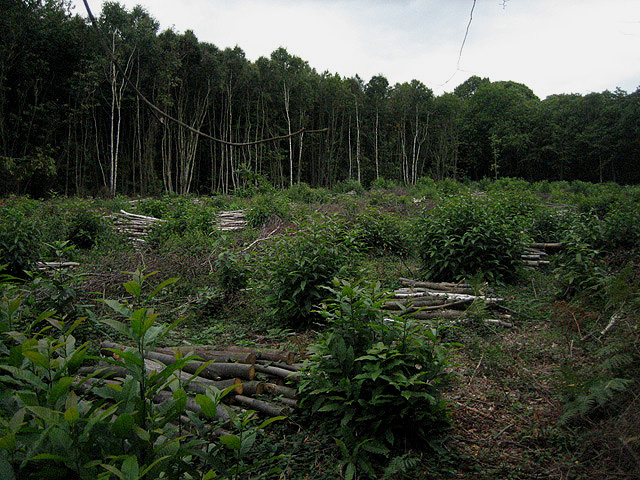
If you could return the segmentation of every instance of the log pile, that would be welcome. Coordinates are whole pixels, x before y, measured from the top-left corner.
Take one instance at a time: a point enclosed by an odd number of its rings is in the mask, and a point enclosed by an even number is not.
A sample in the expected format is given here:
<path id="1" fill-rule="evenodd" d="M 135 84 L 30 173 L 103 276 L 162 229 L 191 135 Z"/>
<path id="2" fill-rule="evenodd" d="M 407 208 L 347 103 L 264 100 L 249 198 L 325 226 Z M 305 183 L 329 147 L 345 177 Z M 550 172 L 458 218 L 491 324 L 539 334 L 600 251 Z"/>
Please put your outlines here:
<path id="1" fill-rule="evenodd" d="M 493 318 L 483 321 L 490 324 L 497 324 L 508 327 L 512 327 L 511 316 L 497 311 L 503 299 L 498 297 L 491 297 L 475 291 L 471 284 L 459 283 L 450 283 L 420 282 L 400 277 L 400 282 L 403 287 L 394 291 L 393 293 L 383 305 L 383 310 L 392 311 L 398 314 L 406 314 L 412 318 L 424 320 L 439 319 L 452 320 L 452 324 L 468 318 L 468 309 L 472 304 L 481 302 L 488 307 Z"/>
<path id="2" fill-rule="evenodd" d="M 59 270 L 69 268 L 78 267 L 80 264 L 76 262 L 64 261 L 54 261 L 50 262 L 40 261 L 35 264 L 35 269 L 39 271 L 54 270 Z"/>
<path id="3" fill-rule="evenodd" d="M 243 210 L 236 210 L 234 211 L 220 211 L 217 215 L 218 230 L 223 231 L 227 231 L 240 230 L 246 228 L 247 224 L 247 221 Z"/>
<path id="4" fill-rule="evenodd" d="M 544 265 L 550 264 L 550 261 L 547 259 L 549 254 L 555 253 L 565 248 L 565 244 L 561 243 L 532 243 L 529 247 L 525 248 L 525 252 L 520 256 L 527 267 L 534 268 Z"/>
<path id="5" fill-rule="evenodd" d="M 230 420 L 230 411 L 255 410 L 269 416 L 285 415 L 297 406 L 297 391 L 295 386 L 299 380 L 301 364 L 295 362 L 300 359 L 294 352 L 250 348 L 226 345 L 216 346 L 193 346 L 157 348 L 145 354 L 144 365 L 151 380 L 153 372 L 160 372 L 167 366 L 177 362 L 178 350 L 182 357 L 192 356 L 199 357 L 189 362 L 186 366 L 171 375 L 163 390 L 156 395 L 153 402 L 160 403 L 172 398 L 171 387 L 180 384 L 188 394 L 187 409 L 196 413 L 202 411 L 191 395 L 204 394 L 209 387 L 214 387 L 220 390 L 231 388 L 230 392 L 223 400 L 224 404 L 217 407 L 216 418 L 223 421 Z M 123 379 L 127 374 L 127 369 L 112 360 L 94 366 L 80 368 L 77 384 L 85 385 L 85 389 L 110 384 L 121 384 Z M 103 341 L 101 345 L 101 352 L 106 356 L 118 360 L 127 347 L 113 342 Z"/>
<path id="6" fill-rule="evenodd" d="M 121 211 L 110 216 L 114 221 L 115 229 L 129 238 L 133 243 L 144 244 L 149 233 L 158 223 L 167 221 L 159 218 L 130 213 L 123 210 L 119 210 Z"/>

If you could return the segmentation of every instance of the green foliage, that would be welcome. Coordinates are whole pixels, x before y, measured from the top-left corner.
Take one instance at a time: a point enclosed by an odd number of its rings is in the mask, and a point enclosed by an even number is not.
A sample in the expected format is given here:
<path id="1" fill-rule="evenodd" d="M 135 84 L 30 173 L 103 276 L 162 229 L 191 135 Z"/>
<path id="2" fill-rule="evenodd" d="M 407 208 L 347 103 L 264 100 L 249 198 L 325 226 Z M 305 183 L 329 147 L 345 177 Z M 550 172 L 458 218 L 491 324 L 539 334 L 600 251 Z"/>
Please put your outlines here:
<path id="1" fill-rule="evenodd" d="M 325 287 L 329 285 L 333 278 L 347 270 L 353 257 L 353 238 L 346 234 L 342 225 L 330 219 L 317 219 L 305 224 L 292 236 L 279 237 L 272 246 L 262 267 L 266 278 L 269 295 L 266 300 L 272 306 L 274 318 L 288 326 L 296 328 L 305 328 L 321 318 L 314 310 L 326 296 Z"/>
<path id="2" fill-rule="evenodd" d="M 408 254 L 409 248 L 409 231 L 407 225 L 395 216 L 390 215 L 378 210 L 369 209 L 361 213 L 357 214 L 353 220 L 354 237 L 361 247 L 372 253 L 380 255 L 388 254 L 404 256 Z"/>
<path id="3" fill-rule="evenodd" d="M 246 265 L 247 257 L 228 250 L 219 253 L 216 263 L 216 268 L 215 277 L 220 288 L 228 295 L 235 294 L 247 286 L 250 270 Z"/>
<path id="4" fill-rule="evenodd" d="M 6 272 L 12 275 L 23 276 L 25 271 L 31 268 L 35 262 L 39 258 L 42 247 L 39 231 L 35 219 L 20 209 L 15 207 L 5 207 L 0 212 L 0 265 L 6 265 Z"/>
<path id="5" fill-rule="evenodd" d="M 0 412 L 0 467 L 4 478 L 77 478 L 81 479 L 110 478 L 130 479 L 153 478 L 260 478 L 277 472 L 276 463 L 283 457 L 270 455 L 257 459 L 251 454 L 260 432 L 279 417 L 258 424 L 253 413 L 231 414 L 230 432 L 216 440 L 215 430 L 221 426 L 216 419 L 221 399 L 229 392 L 210 389 L 195 398 L 204 418 L 185 411 L 187 396 L 182 382 L 172 374 L 192 360 L 177 354 L 175 363 L 149 374 L 143 363 L 144 354 L 176 325 L 160 323 L 151 306 L 161 291 L 176 281 L 172 278 L 161 282 L 150 291 L 144 286 L 150 275 L 137 270 L 124 285 L 129 299 L 103 301 L 119 318 L 101 318 L 102 322 L 127 339 L 134 346 L 114 351 L 120 360 L 107 360 L 126 370 L 127 374 L 122 384 L 103 384 L 96 374 L 77 382 L 75 376 L 88 359 L 89 344 L 78 345 L 73 334 L 83 320 L 69 324 L 55 318 L 52 311 L 31 318 L 33 325 L 47 325 L 36 331 L 28 328 L 21 332 L 12 330 L 18 316 L 30 315 L 6 278 L 0 281 Z M 195 429 L 190 433 L 175 425 L 186 413 Z M 164 389 L 170 389 L 169 399 L 159 404 L 153 402 L 154 397 Z"/>
<path id="6" fill-rule="evenodd" d="M 364 188 L 358 181 L 354 180 L 343 180 L 338 182 L 333 186 L 331 190 L 337 193 L 348 194 L 346 193 L 354 192 L 358 195 L 364 194 Z"/>
<path id="7" fill-rule="evenodd" d="M 290 207 L 285 198 L 279 195 L 268 195 L 264 196 L 257 196 L 252 199 L 252 205 L 245 214 L 249 226 L 255 228 L 260 228 L 270 217 L 278 217 L 282 219 L 288 219 L 290 212 Z"/>
<path id="8" fill-rule="evenodd" d="M 602 282 L 605 276 L 600 256 L 600 252 L 583 243 L 572 242 L 557 256 L 554 274 L 561 298 L 568 298 L 579 294 L 594 301 L 602 298 Z"/>
<path id="9" fill-rule="evenodd" d="M 312 349 L 312 356 L 306 367 L 308 373 L 299 386 L 302 406 L 309 409 L 311 423 L 335 436 L 342 453 L 345 477 L 354 478 L 359 474 L 375 479 L 374 466 L 382 464 L 391 456 L 401 453 L 408 445 L 437 448 L 437 437 L 449 426 L 441 390 L 445 376 L 443 369 L 445 362 L 443 346 L 439 346 L 435 330 L 413 327 L 404 319 L 388 321 L 384 319 L 381 309 L 383 298 L 376 286 L 363 286 L 343 281 L 335 281 L 329 290 L 334 297 L 323 305 L 321 312 L 328 326 Z"/>
<path id="10" fill-rule="evenodd" d="M 620 201 L 605 215 L 602 221 L 602 231 L 599 246 L 604 249 L 610 250 L 615 250 L 623 248 L 628 249 L 635 249 L 640 247 L 640 204 L 636 202 L 626 201 Z"/>
<path id="11" fill-rule="evenodd" d="M 106 226 L 102 217 L 89 206 L 75 207 L 69 214 L 68 231 L 67 239 L 76 247 L 82 249 L 87 249 L 91 248 L 97 243 L 99 236 L 103 234 L 106 230 Z"/>
<path id="12" fill-rule="evenodd" d="M 372 182 L 370 186 L 370 190 L 390 190 L 398 187 L 398 183 L 393 180 L 387 179 L 383 177 L 379 177 Z"/>
<path id="13" fill-rule="evenodd" d="M 501 197 L 495 199 L 472 195 L 463 195 L 447 199 L 434 209 L 425 213 L 416 230 L 418 250 L 425 274 L 431 279 L 449 281 L 467 278 L 480 273 L 489 281 L 510 281 L 517 275 L 524 241 L 521 231 L 523 221 L 513 197 L 508 197 L 508 201 Z"/>
<path id="14" fill-rule="evenodd" d="M 531 222 L 527 230 L 529 234 L 534 242 L 561 242 L 565 240 L 567 236 L 567 231 L 569 227 L 574 220 L 574 213 L 566 210 L 559 210 L 548 208 L 539 208 L 532 216 Z"/>
<path id="15" fill-rule="evenodd" d="M 301 182 L 289 187 L 284 191 L 284 195 L 293 201 L 309 204 L 323 202 L 328 198 L 328 192 L 324 189 L 317 189 L 311 188 L 308 184 Z"/>

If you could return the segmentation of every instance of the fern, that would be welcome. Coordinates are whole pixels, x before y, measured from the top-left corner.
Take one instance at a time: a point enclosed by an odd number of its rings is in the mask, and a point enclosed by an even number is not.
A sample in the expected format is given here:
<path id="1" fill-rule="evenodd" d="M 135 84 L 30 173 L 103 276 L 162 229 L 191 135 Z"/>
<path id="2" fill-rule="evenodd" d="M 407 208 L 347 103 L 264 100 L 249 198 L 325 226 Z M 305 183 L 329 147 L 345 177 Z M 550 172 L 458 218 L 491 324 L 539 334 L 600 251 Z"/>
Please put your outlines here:
<path id="1" fill-rule="evenodd" d="M 608 371 L 618 371 L 623 368 L 631 366 L 634 362 L 636 360 L 632 354 L 628 352 L 620 352 L 614 354 L 610 357 L 605 359 L 602 364 L 602 368 Z"/>
<path id="2" fill-rule="evenodd" d="M 560 423 L 564 424 L 579 417 L 585 417 L 594 413 L 598 409 L 602 409 L 612 405 L 616 397 L 619 393 L 623 392 L 633 383 L 632 380 L 620 378 L 614 378 L 610 379 L 597 381 L 591 385 L 586 393 L 579 395 L 573 400 L 567 403 L 565 407 L 565 411 L 560 419 Z"/>
<path id="3" fill-rule="evenodd" d="M 401 478 L 408 472 L 416 468 L 419 463 L 419 459 L 409 454 L 398 456 L 392 458 L 383 473 L 382 480 L 388 480 Z"/>

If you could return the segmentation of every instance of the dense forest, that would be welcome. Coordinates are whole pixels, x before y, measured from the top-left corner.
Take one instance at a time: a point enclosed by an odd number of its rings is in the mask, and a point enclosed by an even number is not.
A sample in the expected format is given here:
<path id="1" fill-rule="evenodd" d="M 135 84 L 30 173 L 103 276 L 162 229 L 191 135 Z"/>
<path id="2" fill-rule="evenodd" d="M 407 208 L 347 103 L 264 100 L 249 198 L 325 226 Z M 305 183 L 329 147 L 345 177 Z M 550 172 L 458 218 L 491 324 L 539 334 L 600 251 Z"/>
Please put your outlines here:
<path id="1" fill-rule="evenodd" d="M 276 186 L 285 187 L 299 182 L 329 187 L 349 178 L 366 186 L 381 178 L 413 185 L 422 176 L 464 179 L 520 177 L 529 181 L 578 179 L 583 181 L 633 183 L 640 181 L 640 168 L 634 160 L 640 157 L 640 90 L 553 95 L 541 100 L 524 84 L 472 76 L 452 92 L 437 96 L 419 80 L 391 85 L 382 74 L 366 80 L 317 71 L 304 60 L 281 48 L 251 63 L 239 47 L 224 50 L 198 40 L 192 32 L 160 31 L 158 22 L 140 6 L 129 11 L 117 3 L 105 2 L 98 19 L 103 45 L 87 18 L 72 14 L 63 0 L 1 0 L 0 85 L 0 192 L 41 196 L 51 191 L 66 195 L 99 193 L 145 195 L 165 192 L 192 193 L 229 192 L 261 176 Z M 162 117 L 147 107 L 135 89 L 168 114 L 208 135 L 227 142 L 243 143 L 305 131 L 279 140 L 240 147 L 211 140 Z"/>

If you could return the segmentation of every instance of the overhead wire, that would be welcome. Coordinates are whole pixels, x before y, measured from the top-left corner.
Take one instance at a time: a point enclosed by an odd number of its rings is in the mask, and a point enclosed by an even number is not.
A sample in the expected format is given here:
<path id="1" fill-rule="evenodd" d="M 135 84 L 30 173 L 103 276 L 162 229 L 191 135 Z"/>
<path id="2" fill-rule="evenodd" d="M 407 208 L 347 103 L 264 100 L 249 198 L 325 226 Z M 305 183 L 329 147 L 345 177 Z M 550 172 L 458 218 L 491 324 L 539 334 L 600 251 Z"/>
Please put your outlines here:
<path id="1" fill-rule="evenodd" d="M 477 0 L 473 0 L 473 2 L 470 13 L 469 18 L 463 39 L 461 45 L 456 65 L 456 69 L 452 75 L 443 83 L 437 86 L 441 87 L 444 86 L 450 82 L 458 72 L 462 71 L 460 68 L 460 64 L 462 55 L 467 39 L 472 21 L 473 21 L 473 15 L 476 5 Z M 506 0 L 503 6 L 506 4 Z"/>

